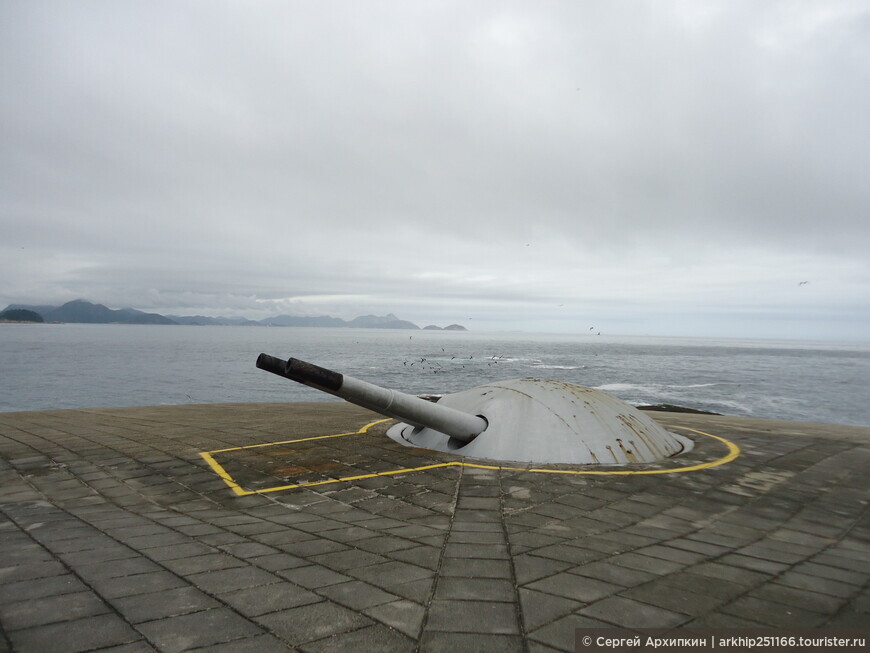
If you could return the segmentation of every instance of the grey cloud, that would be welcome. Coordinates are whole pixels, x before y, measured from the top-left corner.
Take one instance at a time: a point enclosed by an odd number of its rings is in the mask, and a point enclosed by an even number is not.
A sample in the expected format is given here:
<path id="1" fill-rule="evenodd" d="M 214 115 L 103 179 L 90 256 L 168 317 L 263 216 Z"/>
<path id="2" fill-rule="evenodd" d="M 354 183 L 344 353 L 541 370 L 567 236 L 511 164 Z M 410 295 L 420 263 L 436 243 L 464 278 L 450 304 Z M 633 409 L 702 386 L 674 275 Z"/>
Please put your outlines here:
<path id="1" fill-rule="evenodd" d="M 784 275 L 825 277 L 846 307 L 870 312 L 866 298 L 867 166 L 870 13 L 863 3 L 686 3 L 348 3 L 10 2 L 0 5 L 0 221 L 5 237 L 0 245 L 0 299 L 44 301 L 84 296 L 103 301 L 179 302 L 213 313 L 283 301 L 300 311 L 370 305 L 448 312 L 471 303 L 496 321 L 550 311 L 553 305 L 620 300 L 647 314 L 642 297 L 673 303 L 675 311 L 705 310 L 713 287 L 722 309 L 775 300 Z M 809 286 L 787 301 L 807 312 L 828 310 Z M 728 258 L 750 262 L 745 277 L 729 272 Z M 57 262 L 40 268 L 24 261 L 34 255 Z"/>

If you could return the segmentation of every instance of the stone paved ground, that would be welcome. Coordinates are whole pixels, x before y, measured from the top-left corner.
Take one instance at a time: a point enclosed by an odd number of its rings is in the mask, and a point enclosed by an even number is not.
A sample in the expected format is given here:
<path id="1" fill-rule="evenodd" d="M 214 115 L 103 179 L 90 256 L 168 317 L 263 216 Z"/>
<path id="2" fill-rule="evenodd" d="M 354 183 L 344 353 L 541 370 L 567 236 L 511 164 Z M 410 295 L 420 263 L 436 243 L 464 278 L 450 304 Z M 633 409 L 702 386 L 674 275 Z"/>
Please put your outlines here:
<path id="1" fill-rule="evenodd" d="M 870 467 L 870 429 L 660 413 L 655 419 L 724 436 L 743 449 L 738 459 L 719 467 L 661 475 L 560 475 L 455 466 L 237 497 L 198 452 L 356 430 L 378 416 L 345 403 L 312 404 L 192 406 L 10 413 L 0 415 L 0 651 L 258 651 L 572 651 L 577 627 L 870 627 L 870 530 L 867 471 Z M 404 448 L 385 438 L 381 424 L 366 434 L 213 454 L 216 461 L 246 490 L 444 463 L 456 457 Z M 659 467 L 701 463 L 725 455 L 724 444 L 695 434 L 699 446 L 684 460 Z"/>

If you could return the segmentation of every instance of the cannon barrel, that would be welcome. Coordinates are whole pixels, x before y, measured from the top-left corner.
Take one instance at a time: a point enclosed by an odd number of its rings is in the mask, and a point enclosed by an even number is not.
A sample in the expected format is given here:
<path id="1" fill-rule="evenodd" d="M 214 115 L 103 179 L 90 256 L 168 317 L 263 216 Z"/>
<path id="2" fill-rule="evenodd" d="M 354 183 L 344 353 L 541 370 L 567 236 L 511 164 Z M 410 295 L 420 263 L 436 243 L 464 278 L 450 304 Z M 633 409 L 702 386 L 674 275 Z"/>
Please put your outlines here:
<path id="1" fill-rule="evenodd" d="M 392 418 L 399 419 L 418 428 L 428 428 L 469 443 L 488 426 L 486 418 L 444 406 L 394 390 L 388 389 L 294 358 L 285 360 L 261 353 L 256 362 L 257 367 L 335 396 Z"/>

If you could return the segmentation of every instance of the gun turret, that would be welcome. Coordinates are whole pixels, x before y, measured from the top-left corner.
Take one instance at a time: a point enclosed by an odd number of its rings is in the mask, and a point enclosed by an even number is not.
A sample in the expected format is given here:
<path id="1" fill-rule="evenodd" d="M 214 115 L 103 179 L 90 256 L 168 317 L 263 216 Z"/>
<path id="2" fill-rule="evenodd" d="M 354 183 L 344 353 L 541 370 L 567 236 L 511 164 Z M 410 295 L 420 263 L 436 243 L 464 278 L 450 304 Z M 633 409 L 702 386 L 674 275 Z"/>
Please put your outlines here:
<path id="1" fill-rule="evenodd" d="M 257 361 L 257 367 L 341 398 L 386 416 L 404 421 L 388 429 L 387 435 L 400 444 L 462 455 L 473 458 L 543 463 L 616 465 L 659 461 L 692 449 L 692 440 L 667 431 L 648 416 L 615 397 L 591 388 L 558 381 L 527 378 L 499 381 L 443 396 L 437 404 L 402 392 L 388 389 L 293 358 L 284 360 L 261 353 Z"/>
<path id="2" fill-rule="evenodd" d="M 401 420 L 419 429 L 428 428 L 466 443 L 471 441 L 487 428 L 488 422 L 485 418 L 434 403 L 418 397 L 382 387 L 294 358 L 285 360 L 261 353 L 256 362 L 257 367 L 343 399 L 389 417 Z"/>

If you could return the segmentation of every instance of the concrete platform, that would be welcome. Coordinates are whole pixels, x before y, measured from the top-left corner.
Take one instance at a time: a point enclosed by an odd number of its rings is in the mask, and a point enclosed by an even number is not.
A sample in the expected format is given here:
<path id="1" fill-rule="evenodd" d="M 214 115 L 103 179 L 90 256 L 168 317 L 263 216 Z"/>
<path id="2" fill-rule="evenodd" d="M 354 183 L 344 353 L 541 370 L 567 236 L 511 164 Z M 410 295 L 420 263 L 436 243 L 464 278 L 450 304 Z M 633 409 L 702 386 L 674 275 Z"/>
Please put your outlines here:
<path id="1" fill-rule="evenodd" d="M 600 468 L 525 469 L 523 465 L 494 464 L 400 446 L 387 438 L 377 415 L 345 403 L 186 406 L 0 413 L 0 650 L 47 653 L 53 651 L 375 651 L 574 651 L 575 629 L 597 627 L 870 627 L 870 520 L 868 516 L 869 428 L 654 412 L 655 419 L 697 442 L 690 455 L 655 466 L 613 468 L 603 475 Z"/>

